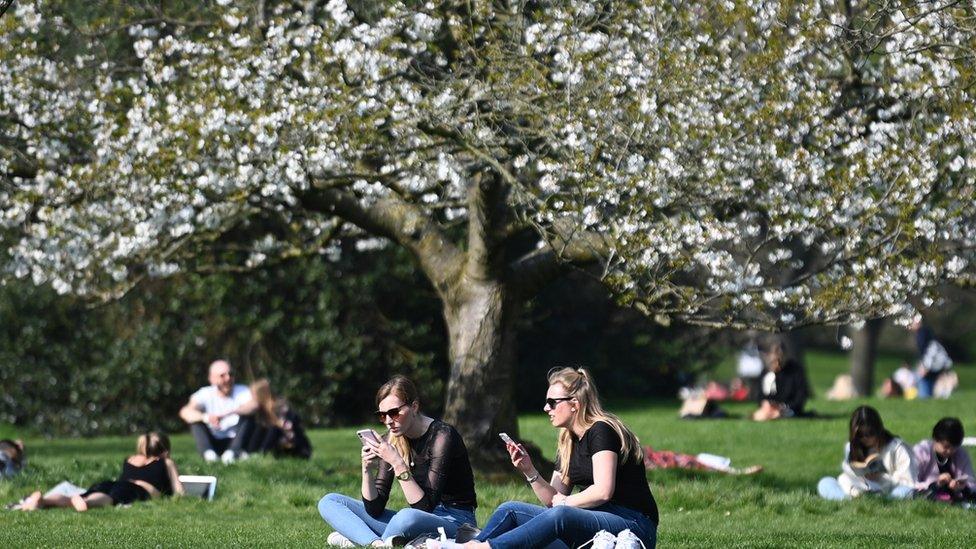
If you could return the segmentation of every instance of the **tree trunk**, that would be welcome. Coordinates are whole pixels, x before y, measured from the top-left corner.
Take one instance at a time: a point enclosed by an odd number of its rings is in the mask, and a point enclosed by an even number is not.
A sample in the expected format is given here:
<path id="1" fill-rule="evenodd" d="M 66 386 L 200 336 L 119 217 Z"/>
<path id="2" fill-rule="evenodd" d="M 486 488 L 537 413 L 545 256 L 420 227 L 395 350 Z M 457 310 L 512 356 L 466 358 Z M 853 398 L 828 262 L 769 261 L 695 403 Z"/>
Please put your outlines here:
<path id="1" fill-rule="evenodd" d="M 874 372 L 878 341 L 883 324 L 883 319 L 867 320 L 861 329 L 854 331 L 852 339 L 853 343 L 851 354 L 851 373 L 854 389 L 858 396 L 868 396 L 872 394 L 874 383 Z"/>
<path id="2" fill-rule="evenodd" d="M 459 291 L 445 300 L 445 317 L 449 335 L 449 354 L 451 365 L 445 409 L 445 421 L 455 426 L 465 440 L 473 466 L 483 472 L 497 472 L 511 468 L 504 446 L 498 436 L 498 432 L 506 432 L 514 438 L 518 437 L 513 378 L 516 353 L 514 321 L 520 306 L 507 295 L 503 284 L 496 282 L 466 282 L 461 283 Z"/>

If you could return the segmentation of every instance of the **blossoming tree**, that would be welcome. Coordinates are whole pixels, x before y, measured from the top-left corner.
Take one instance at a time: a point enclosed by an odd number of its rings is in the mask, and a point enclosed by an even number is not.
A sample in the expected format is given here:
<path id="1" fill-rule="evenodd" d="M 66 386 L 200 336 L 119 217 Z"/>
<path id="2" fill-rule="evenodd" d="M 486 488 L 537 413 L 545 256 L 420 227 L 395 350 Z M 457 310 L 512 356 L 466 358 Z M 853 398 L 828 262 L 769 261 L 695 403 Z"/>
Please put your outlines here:
<path id="1" fill-rule="evenodd" d="M 513 321 L 523 303 L 566 268 L 586 267 L 627 303 L 663 321 L 778 329 L 814 323 L 839 323 L 906 311 L 933 284 L 968 273 L 974 240 L 974 63 L 976 16 L 972 5 L 946 0 L 918 3 L 768 0 L 685 2 L 514 0 L 231 2 L 129 5 L 123 12 L 73 20 L 54 0 L 20 0 L 0 23 L 0 213 L 6 276 L 27 277 L 63 291 L 112 298 L 143 279 L 222 262 L 250 268 L 284 255 L 333 252 L 335 237 L 358 237 L 361 247 L 388 243 L 407 248 L 440 297 L 449 332 L 451 369 L 445 414 L 475 447 L 488 447 L 499 430 L 516 430 L 511 395 L 516 378 Z M 125 57 L 105 44 L 126 45 Z"/>

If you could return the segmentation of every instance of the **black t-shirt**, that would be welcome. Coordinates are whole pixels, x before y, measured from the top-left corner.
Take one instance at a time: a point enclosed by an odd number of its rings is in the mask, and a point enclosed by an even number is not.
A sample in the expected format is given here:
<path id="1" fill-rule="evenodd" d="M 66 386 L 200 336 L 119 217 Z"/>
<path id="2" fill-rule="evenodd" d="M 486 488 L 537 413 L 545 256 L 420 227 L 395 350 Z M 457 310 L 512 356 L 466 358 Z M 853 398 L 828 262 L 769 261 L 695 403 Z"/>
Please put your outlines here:
<path id="1" fill-rule="evenodd" d="M 473 508 L 477 506 L 472 469 L 469 460 L 468 452 L 461 436 L 453 427 L 439 420 L 434 420 L 422 436 L 410 440 L 411 450 L 411 459 L 410 470 L 416 482 L 424 490 L 424 495 L 418 502 L 412 503 L 411 507 L 429 512 L 442 502 L 446 506 Z M 363 500 L 367 513 L 376 518 L 384 511 L 394 479 L 393 468 L 382 461 L 374 486 L 379 494 L 375 500 Z"/>
<path id="2" fill-rule="evenodd" d="M 122 472 L 118 480 L 126 480 L 130 481 L 137 480 L 145 481 L 154 487 L 160 492 L 165 495 L 173 495 L 172 486 L 165 460 L 160 458 L 141 466 L 132 465 L 127 459 L 123 461 Z"/>
<path id="3" fill-rule="evenodd" d="M 641 455 L 629 456 L 627 463 L 621 460 L 622 441 L 614 429 L 606 422 L 599 421 L 594 424 L 578 439 L 573 435 L 573 449 L 568 470 L 569 478 L 562 481 L 572 487 L 578 487 L 582 490 L 594 485 L 592 456 L 599 451 L 612 451 L 618 454 L 614 493 L 609 502 L 639 511 L 656 524 L 660 521 L 657 506 L 648 484 Z"/>

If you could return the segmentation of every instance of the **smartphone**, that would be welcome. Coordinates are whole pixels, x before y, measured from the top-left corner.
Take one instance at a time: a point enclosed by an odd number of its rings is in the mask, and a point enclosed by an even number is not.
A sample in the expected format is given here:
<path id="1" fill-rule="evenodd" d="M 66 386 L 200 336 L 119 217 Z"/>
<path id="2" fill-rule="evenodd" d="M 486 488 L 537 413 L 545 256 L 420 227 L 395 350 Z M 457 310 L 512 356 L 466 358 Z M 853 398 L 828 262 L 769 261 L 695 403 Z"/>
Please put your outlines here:
<path id="1" fill-rule="evenodd" d="M 503 432 L 499 434 L 500 438 L 507 444 L 511 444 L 516 446 L 521 454 L 525 455 L 525 451 L 522 446 L 515 442 L 510 436 Z"/>
<path id="2" fill-rule="evenodd" d="M 371 429 L 363 429 L 356 432 L 365 447 L 365 441 L 368 440 L 375 445 L 379 445 L 381 441 L 379 439 L 376 433 Z"/>

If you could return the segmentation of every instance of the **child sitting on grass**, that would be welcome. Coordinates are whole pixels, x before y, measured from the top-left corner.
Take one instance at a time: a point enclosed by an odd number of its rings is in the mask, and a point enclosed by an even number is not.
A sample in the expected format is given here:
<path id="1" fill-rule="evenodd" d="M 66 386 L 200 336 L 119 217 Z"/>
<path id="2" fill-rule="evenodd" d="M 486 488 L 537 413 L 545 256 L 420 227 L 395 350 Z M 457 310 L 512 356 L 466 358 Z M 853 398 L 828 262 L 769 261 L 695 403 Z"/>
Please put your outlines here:
<path id="1" fill-rule="evenodd" d="M 917 487 L 921 494 L 933 500 L 961 503 L 976 503 L 976 481 L 970 457 L 965 449 L 961 447 L 964 436 L 963 426 L 958 418 L 947 417 L 939 420 L 933 428 L 931 439 L 922 441 L 915 445 L 914 452 L 918 466 Z"/>
<path id="2" fill-rule="evenodd" d="M 184 490 L 175 464 L 170 457 L 170 441 L 164 433 L 148 432 L 139 437 L 137 443 L 137 453 L 123 461 L 121 474 L 118 480 L 108 480 L 95 484 L 84 493 L 70 497 L 58 494 L 44 497 L 40 491 L 34 492 L 21 503 L 21 509 L 27 511 L 58 507 L 73 507 L 77 511 L 82 512 L 92 508 L 113 505 L 121 505 L 150 499 L 162 495 L 183 494 Z"/>
<path id="3" fill-rule="evenodd" d="M 849 442 L 845 448 L 845 456 L 842 462 L 842 474 L 838 477 L 823 477 L 817 487 L 820 496 L 829 500 L 842 500 L 860 496 L 865 493 L 872 493 L 898 499 L 911 497 L 914 493 L 917 475 L 914 455 L 911 448 L 900 439 L 884 428 L 880 415 L 873 407 L 859 406 L 853 413 L 850 421 Z"/>

